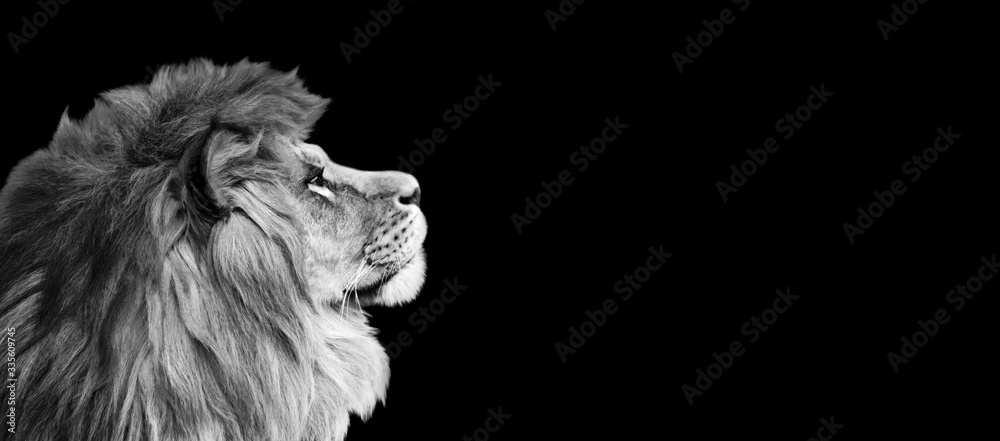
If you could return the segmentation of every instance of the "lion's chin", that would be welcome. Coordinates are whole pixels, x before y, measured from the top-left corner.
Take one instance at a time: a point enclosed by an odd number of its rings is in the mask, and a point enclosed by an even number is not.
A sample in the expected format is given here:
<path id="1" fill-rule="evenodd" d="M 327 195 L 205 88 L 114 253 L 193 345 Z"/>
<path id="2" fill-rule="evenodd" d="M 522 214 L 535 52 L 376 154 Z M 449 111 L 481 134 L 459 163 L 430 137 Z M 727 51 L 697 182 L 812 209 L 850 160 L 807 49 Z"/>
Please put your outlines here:
<path id="1" fill-rule="evenodd" d="M 411 260 L 407 263 L 393 276 L 381 284 L 369 295 L 360 297 L 362 306 L 373 305 L 394 306 L 407 303 L 416 298 L 425 280 L 426 264 L 422 248 L 416 252 Z"/>

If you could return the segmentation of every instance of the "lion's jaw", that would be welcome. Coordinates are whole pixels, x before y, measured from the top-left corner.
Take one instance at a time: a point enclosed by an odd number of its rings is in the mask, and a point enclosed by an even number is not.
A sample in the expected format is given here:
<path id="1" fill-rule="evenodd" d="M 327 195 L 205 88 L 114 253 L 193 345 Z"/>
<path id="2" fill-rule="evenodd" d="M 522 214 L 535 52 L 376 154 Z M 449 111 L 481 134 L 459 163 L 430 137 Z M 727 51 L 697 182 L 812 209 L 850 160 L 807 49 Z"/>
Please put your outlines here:
<path id="1" fill-rule="evenodd" d="M 426 263 L 423 248 L 419 246 L 407 256 L 400 258 L 396 263 L 372 265 L 367 255 L 351 265 L 351 271 L 342 272 L 319 266 L 323 265 L 322 261 L 318 262 L 313 258 L 307 258 L 310 275 L 309 279 L 310 291 L 324 303 L 335 308 L 339 312 L 357 312 L 362 307 L 372 305 L 395 306 L 410 302 L 417 297 L 425 280 Z M 420 242 L 426 234 L 426 227 L 421 214 L 420 226 L 423 232 L 419 233 Z"/>
<path id="2" fill-rule="evenodd" d="M 413 256 L 393 277 L 379 286 L 376 295 L 372 297 L 361 297 L 361 305 L 376 304 L 391 306 L 408 303 L 417 296 L 424 282 L 426 265 L 423 250 L 419 249 Z"/>

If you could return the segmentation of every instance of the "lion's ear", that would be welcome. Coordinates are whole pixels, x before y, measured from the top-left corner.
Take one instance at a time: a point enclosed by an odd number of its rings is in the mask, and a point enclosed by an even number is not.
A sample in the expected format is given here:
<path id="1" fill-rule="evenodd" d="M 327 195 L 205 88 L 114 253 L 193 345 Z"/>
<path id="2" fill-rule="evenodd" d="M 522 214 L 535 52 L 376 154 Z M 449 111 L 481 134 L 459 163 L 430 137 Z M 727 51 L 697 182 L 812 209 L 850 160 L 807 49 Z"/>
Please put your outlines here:
<path id="1" fill-rule="evenodd" d="M 178 165 L 181 179 L 184 185 L 183 201 L 188 210 L 203 220 L 213 223 L 227 216 L 234 208 L 225 188 L 239 183 L 242 176 L 234 171 L 246 163 L 246 159 L 256 157 L 262 136 L 250 128 L 221 122 L 213 120 L 208 130 L 187 148 Z"/>
<path id="2" fill-rule="evenodd" d="M 187 147 L 178 165 L 179 183 L 181 187 L 179 192 L 182 203 L 189 213 L 195 217 L 213 223 L 224 216 L 224 211 L 221 207 L 215 191 L 209 184 L 208 169 L 209 154 L 212 150 L 209 145 L 215 137 L 214 132 L 210 131 Z"/>

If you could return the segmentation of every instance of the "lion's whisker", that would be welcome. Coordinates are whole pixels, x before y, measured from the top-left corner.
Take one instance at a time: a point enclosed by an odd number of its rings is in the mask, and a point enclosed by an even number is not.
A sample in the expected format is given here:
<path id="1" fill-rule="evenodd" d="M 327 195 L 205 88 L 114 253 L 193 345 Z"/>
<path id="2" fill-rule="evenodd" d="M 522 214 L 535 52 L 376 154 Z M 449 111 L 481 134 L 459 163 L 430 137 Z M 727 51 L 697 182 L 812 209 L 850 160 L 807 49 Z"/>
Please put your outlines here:
<path id="1" fill-rule="evenodd" d="M 352 293 L 360 310 L 360 298 L 358 294 L 358 286 L 361 281 L 373 271 L 377 268 L 375 266 L 364 262 L 355 272 L 353 276 L 349 280 L 346 287 L 343 291 L 344 295 L 341 300 L 341 318 L 346 314 L 347 304 L 350 300 Z"/>

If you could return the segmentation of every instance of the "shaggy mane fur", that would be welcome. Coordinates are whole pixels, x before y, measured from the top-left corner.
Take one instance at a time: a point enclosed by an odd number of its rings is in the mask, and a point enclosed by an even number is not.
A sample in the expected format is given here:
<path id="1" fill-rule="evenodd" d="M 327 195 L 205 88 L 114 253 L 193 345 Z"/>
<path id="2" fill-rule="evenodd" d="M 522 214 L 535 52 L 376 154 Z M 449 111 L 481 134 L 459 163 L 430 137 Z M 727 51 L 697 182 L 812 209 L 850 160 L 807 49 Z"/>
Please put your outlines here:
<path id="1" fill-rule="evenodd" d="M 161 69 L 150 83 L 105 92 L 84 120 L 72 121 L 64 114 L 50 145 L 22 161 L 11 173 L 0 197 L 0 326 L 16 329 L 17 377 L 16 436 L 4 429 L 0 438 L 30 440 L 323 440 L 344 438 L 350 412 L 366 416 L 383 395 L 388 376 L 386 355 L 361 317 L 345 317 L 337 322 L 324 322 L 307 292 L 302 269 L 303 245 L 283 181 L 290 174 L 288 140 L 304 140 L 329 101 L 307 92 L 295 72 L 285 73 L 246 60 L 228 67 L 199 60 Z"/>

